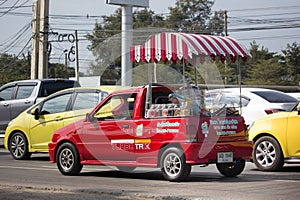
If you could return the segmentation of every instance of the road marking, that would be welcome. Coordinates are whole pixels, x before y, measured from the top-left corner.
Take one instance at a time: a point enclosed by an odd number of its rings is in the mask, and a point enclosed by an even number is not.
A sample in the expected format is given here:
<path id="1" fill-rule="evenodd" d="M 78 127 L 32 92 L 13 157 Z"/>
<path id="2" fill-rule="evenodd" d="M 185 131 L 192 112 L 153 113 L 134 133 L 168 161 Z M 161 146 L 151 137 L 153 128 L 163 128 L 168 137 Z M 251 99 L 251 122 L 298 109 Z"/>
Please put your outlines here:
<path id="1" fill-rule="evenodd" d="M 24 167 L 10 166 L 0 166 L 0 168 L 11 169 L 11 168 L 16 169 L 20 169 L 35 170 L 40 170 L 42 171 L 45 170 L 43 171 L 48 170 L 58 170 L 55 168 L 48 168 L 50 167 L 46 168 L 40 168 L 28 167 Z"/>

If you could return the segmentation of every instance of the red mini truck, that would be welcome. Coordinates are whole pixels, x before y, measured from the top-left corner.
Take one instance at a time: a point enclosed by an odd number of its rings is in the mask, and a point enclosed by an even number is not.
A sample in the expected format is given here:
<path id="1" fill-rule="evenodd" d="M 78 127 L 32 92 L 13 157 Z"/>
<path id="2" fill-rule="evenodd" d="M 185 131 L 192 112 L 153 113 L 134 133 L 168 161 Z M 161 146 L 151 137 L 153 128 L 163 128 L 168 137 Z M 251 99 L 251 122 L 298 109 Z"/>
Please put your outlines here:
<path id="1" fill-rule="evenodd" d="M 237 113 L 229 109 L 224 108 L 212 113 L 206 111 L 203 96 L 199 90 L 186 85 L 182 87 L 161 85 L 152 85 L 152 74 L 151 63 L 182 63 L 182 82 L 186 83 L 184 75 L 186 63 L 196 67 L 205 62 L 221 61 L 234 62 L 246 61 L 251 56 L 248 50 L 236 40 L 230 37 L 168 32 L 164 32 L 153 35 L 144 44 L 130 47 L 130 58 L 132 62 L 143 62 L 148 63 L 148 86 L 128 90 L 113 92 L 108 96 L 83 120 L 76 122 L 57 131 L 53 135 L 52 142 L 48 144 L 51 163 L 55 161 L 61 173 L 67 175 L 75 175 L 80 173 L 83 165 L 104 165 L 115 166 L 122 170 L 130 171 L 138 167 L 147 167 L 160 168 L 164 177 L 171 181 L 181 181 L 188 177 L 193 165 L 201 165 L 216 164 L 218 171 L 225 176 L 232 177 L 239 175 L 244 170 L 245 162 L 250 159 L 252 151 L 252 142 L 248 140 L 248 132 L 243 118 Z M 198 71 L 195 67 L 195 85 L 197 86 Z M 241 85 L 241 72 L 239 67 L 239 85 Z"/>
<path id="2" fill-rule="evenodd" d="M 252 144 L 248 139 L 248 133 L 243 118 L 237 113 L 224 109 L 218 111 L 214 113 L 209 113 L 204 110 L 201 102 L 190 96 L 184 97 L 186 88 L 180 90 L 178 95 L 174 88 L 160 85 L 156 85 L 113 92 L 108 96 L 83 120 L 76 122 L 56 131 L 53 136 L 52 141 L 49 145 L 50 162 L 56 162 L 60 172 L 65 175 L 78 175 L 84 165 L 102 165 L 115 166 L 121 170 L 131 171 L 138 167 L 145 167 L 160 168 L 164 177 L 171 181 L 181 181 L 188 177 L 193 165 L 202 165 L 215 164 L 220 173 L 228 177 L 238 176 L 244 170 L 245 162 L 251 158 Z M 180 104 L 172 103 L 170 97 L 175 94 L 182 98 Z"/>

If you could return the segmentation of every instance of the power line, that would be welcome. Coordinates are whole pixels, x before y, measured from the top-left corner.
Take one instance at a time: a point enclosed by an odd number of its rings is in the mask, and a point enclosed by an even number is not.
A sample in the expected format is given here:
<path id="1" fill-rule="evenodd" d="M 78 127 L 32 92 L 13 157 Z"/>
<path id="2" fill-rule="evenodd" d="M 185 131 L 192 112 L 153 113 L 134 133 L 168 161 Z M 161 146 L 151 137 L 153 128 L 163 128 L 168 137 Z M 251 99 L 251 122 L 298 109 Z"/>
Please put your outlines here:
<path id="1" fill-rule="evenodd" d="M 2 17 L 7 14 L 11 11 L 19 8 L 25 5 L 29 0 L 26 0 L 25 2 L 18 6 L 17 5 L 20 1 L 21 0 L 17 0 L 12 6 L 8 8 L 9 9 L 1 14 L 3 15 L 0 15 L 0 17 Z"/>

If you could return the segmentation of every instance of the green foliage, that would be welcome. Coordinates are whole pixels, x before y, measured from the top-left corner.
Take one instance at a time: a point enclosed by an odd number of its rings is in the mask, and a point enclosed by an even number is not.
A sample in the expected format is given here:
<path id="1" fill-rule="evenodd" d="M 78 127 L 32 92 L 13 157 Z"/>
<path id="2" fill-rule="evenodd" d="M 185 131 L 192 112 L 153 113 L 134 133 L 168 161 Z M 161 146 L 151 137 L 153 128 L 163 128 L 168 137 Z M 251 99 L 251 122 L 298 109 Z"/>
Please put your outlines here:
<path id="1" fill-rule="evenodd" d="M 244 84 L 251 84 L 260 85 L 258 84 L 267 85 L 298 85 L 300 70 L 299 72 L 300 66 L 299 58 L 300 54 L 300 47 L 295 43 L 291 44 L 293 45 L 288 44 L 286 49 L 282 51 L 283 56 L 279 55 L 276 53 L 270 52 L 264 47 L 259 48 L 259 44 L 258 46 L 254 41 L 251 45 L 250 54 L 251 52 L 252 57 L 247 64 L 248 66 L 243 69 Z"/>
<path id="2" fill-rule="evenodd" d="M 282 85 L 283 83 L 282 76 L 283 78 L 284 72 L 284 68 L 282 68 L 281 64 L 276 61 L 278 60 L 274 59 L 270 59 L 262 60 L 264 59 L 260 59 L 255 63 L 254 63 L 248 71 L 249 75 L 249 76 L 248 80 L 244 83 L 251 85 Z"/>
<path id="3" fill-rule="evenodd" d="M 31 67 L 31 60 L 29 54 L 26 58 L 25 56 L 21 59 L 18 58 L 12 55 L 4 54 L 0 54 L 0 86 L 6 83 L 14 81 L 21 80 L 30 79 Z M 66 69 L 65 70 L 64 65 L 58 63 L 54 64 L 49 63 L 48 70 L 48 74 L 49 78 L 65 78 L 74 77 L 75 75 L 74 68 L 70 68 Z"/>
<path id="4" fill-rule="evenodd" d="M 170 12 L 170 16 L 168 18 L 168 24 L 167 28 L 168 28 L 179 31 L 186 32 L 200 32 L 202 33 L 207 29 L 211 15 L 211 6 L 212 8 L 214 2 L 213 1 L 205 0 L 177 0 L 175 6 L 169 8 Z"/>
<path id="5" fill-rule="evenodd" d="M 30 77 L 30 58 L 28 57 L 24 57 L 23 59 L 19 59 L 16 57 L 11 55 L 5 54 L 1 54 L 0 57 L 0 85 L 2 85 L 8 82 L 25 79 L 29 79 Z"/>
<path id="6" fill-rule="evenodd" d="M 63 78 L 68 79 L 70 77 L 75 77 L 75 69 L 70 67 L 66 68 L 65 67 L 63 64 L 55 63 L 49 63 L 48 66 L 48 77 L 51 78 Z"/>

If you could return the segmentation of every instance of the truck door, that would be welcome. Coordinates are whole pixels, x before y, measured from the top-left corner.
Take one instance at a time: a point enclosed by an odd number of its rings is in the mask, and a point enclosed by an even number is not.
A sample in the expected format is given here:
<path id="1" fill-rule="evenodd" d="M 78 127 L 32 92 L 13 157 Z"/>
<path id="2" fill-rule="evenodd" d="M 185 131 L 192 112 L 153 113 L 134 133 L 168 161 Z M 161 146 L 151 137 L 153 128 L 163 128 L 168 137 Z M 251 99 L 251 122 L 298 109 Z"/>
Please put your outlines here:
<path id="1" fill-rule="evenodd" d="M 134 131 L 136 127 L 132 119 L 133 105 L 136 95 L 134 94 L 124 94 L 120 95 L 115 95 L 110 97 L 94 114 L 86 123 L 83 128 L 83 137 L 82 139 L 85 146 L 91 157 L 86 159 L 110 160 L 121 161 L 131 161 L 135 159 L 134 152 L 134 141 L 133 137 Z"/>

